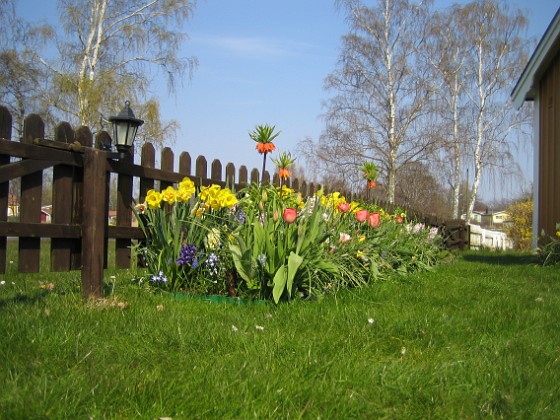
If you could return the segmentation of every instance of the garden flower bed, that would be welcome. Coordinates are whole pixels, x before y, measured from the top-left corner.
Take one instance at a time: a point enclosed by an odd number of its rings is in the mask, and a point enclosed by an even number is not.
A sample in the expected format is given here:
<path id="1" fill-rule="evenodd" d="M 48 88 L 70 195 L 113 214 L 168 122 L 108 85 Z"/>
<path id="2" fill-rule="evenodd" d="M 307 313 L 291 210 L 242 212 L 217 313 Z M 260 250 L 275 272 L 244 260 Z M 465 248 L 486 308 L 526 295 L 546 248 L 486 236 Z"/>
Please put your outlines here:
<path id="1" fill-rule="evenodd" d="M 320 191 L 313 197 L 304 197 L 287 187 L 251 185 L 236 193 L 216 185 L 196 189 L 190 178 L 185 178 L 176 188 L 168 187 L 161 192 L 149 190 L 145 203 L 136 206 L 136 216 L 148 240 L 138 245 L 137 252 L 143 256 L 149 274 L 139 281 L 151 288 L 192 293 L 279 301 L 315 297 L 346 287 L 359 287 L 395 273 L 407 273 L 428 269 L 437 263 L 443 252 L 437 231 L 407 220 L 405 213 L 389 214 L 380 208 L 346 200 L 338 193 L 324 194 Z"/>

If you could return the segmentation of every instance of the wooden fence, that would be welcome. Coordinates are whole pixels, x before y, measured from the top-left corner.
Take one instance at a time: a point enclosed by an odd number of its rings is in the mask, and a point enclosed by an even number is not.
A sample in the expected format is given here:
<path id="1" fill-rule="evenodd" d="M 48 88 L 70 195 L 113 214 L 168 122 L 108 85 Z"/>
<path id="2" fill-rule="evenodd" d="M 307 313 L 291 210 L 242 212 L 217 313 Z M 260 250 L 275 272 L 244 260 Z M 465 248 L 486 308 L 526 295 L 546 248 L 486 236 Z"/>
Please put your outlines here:
<path id="1" fill-rule="evenodd" d="M 159 180 L 161 190 L 189 176 L 197 186 L 216 184 L 224 186 L 226 182 L 238 189 L 259 180 L 259 170 L 253 169 L 250 173 L 244 165 L 237 171 L 232 163 L 225 164 L 225 180 L 222 176 L 223 166 L 218 159 L 211 163 L 209 177 L 207 160 L 202 155 L 196 158 L 193 170 L 191 156 L 185 151 L 178 156 L 178 171 L 175 171 L 175 157 L 171 148 L 162 148 L 160 159 L 160 168 L 156 168 L 156 154 L 153 145 L 148 143 L 143 146 L 140 155 L 140 164 L 135 164 L 132 152 L 119 160 L 114 160 L 99 146 L 111 142 L 109 134 L 104 131 L 97 133 L 94 138 L 88 127 L 81 127 L 75 130 L 65 121 L 55 127 L 53 140 L 45 140 L 44 123 L 38 115 L 32 114 L 25 119 L 22 141 L 11 141 L 12 117 L 5 107 L 0 106 L 0 274 L 6 273 L 7 237 L 18 237 L 18 271 L 24 273 L 38 272 L 40 267 L 41 238 L 50 238 L 50 271 L 82 270 L 82 288 L 84 296 L 101 296 L 102 290 L 103 268 L 107 266 L 108 238 L 115 239 L 115 267 L 128 269 L 131 265 L 131 246 L 133 241 L 144 237 L 140 228 L 132 226 L 133 182 L 137 178 L 139 200 L 143 201 L 148 190 L 154 188 L 155 182 Z M 41 223 L 44 171 L 52 167 L 52 202 L 51 223 Z M 20 178 L 19 221 L 7 221 L 10 193 L 9 182 Z M 117 177 L 116 226 L 108 226 L 110 186 L 109 173 Z M 464 224 L 451 232 L 447 226 L 442 227 L 451 247 L 464 247 L 468 242 L 468 235 L 463 235 Z M 288 185 L 306 196 L 312 196 L 319 187 L 312 183 L 300 182 L 296 179 Z M 271 181 L 269 173 L 264 172 L 261 183 L 280 183 L 276 174 Z"/>
<path id="2" fill-rule="evenodd" d="M 153 145 L 148 143 L 142 147 L 139 166 L 134 163 L 132 154 L 125 155 L 124 159 L 114 160 L 99 146 L 111 142 L 109 134 L 103 131 L 96 134 L 95 139 L 87 126 L 75 130 L 65 121 L 55 127 L 54 140 L 45 140 L 44 124 L 39 116 L 32 114 L 25 119 L 23 137 L 20 142 L 11 140 L 12 118 L 6 107 L 0 106 L 0 274 L 6 272 L 7 237 L 18 237 L 18 271 L 24 273 L 39 272 L 41 238 L 50 238 L 50 270 L 55 271 L 82 270 L 87 295 L 100 293 L 99 284 L 89 284 L 87 278 L 100 277 L 100 273 L 92 272 L 92 266 L 98 267 L 98 262 L 90 259 L 102 257 L 107 266 L 108 237 L 116 240 L 115 265 L 118 269 L 131 267 L 131 241 L 144 238 L 141 229 L 132 226 L 133 180 L 138 179 L 140 201 L 144 200 L 146 193 L 158 181 L 161 189 L 178 182 L 188 175 L 197 186 L 214 184 L 234 186 L 237 190 L 260 179 L 259 170 L 253 169 L 250 173 L 244 165 L 237 171 L 232 163 L 225 164 L 225 179 L 222 174 L 224 168 L 218 159 L 210 164 L 210 177 L 206 157 L 198 156 L 194 163 L 194 174 L 191 156 L 185 151 L 178 156 L 178 171 L 175 171 L 175 157 L 171 148 L 163 148 L 160 157 L 160 168 L 156 168 L 156 154 Z M 41 223 L 42 195 L 44 171 L 52 167 L 52 204 L 51 223 Z M 9 181 L 20 178 L 19 222 L 7 221 L 8 207 L 14 208 L 10 202 Z M 116 226 L 108 226 L 110 185 L 108 173 L 117 176 Z M 287 185 L 307 195 L 313 195 L 319 187 L 312 183 L 300 182 L 296 179 Z M 266 170 L 261 182 L 279 184 L 278 176 L 274 175 L 272 180 Z"/>

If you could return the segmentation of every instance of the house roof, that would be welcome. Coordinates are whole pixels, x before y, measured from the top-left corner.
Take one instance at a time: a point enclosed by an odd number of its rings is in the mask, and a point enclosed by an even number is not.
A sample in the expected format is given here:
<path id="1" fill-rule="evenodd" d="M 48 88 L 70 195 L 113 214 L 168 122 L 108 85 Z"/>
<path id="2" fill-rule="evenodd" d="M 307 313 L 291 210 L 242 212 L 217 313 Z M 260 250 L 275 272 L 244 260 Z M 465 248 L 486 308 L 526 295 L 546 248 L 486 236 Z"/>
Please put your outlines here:
<path id="1" fill-rule="evenodd" d="M 534 100 L 538 93 L 539 82 L 544 73 L 560 49 L 560 8 L 555 15 L 537 46 L 519 79 L 511 94 L 513 103 L 516 108 L 520 108 L 526 100 Z"/>

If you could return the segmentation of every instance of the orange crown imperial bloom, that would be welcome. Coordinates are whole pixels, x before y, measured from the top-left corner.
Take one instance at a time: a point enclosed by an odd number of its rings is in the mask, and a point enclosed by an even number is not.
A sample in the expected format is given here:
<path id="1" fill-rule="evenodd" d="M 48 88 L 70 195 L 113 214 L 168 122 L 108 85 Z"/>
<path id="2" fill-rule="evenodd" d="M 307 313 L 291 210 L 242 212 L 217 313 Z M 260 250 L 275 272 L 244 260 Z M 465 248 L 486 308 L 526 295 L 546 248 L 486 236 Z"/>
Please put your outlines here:
<path id="1" fill-rule="evenodd" d="M 267 143 L 257 142 L 256 148 L 259 153 L 262 154 L 269 153 L 275 150 L 275 146 L 274 143 L 270 142 Z"/>
<path id="2" fill-rule="evenodd" d="M 289 178 L 290 178 L 291 175 L 288 169 L 282 168 L 280 168 L 279 171 L 279 176 L 280 178 L 285 180 Z"/>
<path id="3" fill-rule="evenodd" d="M 368 188 L 375 188 L 377 184 L 376 183 L 375 181 L 370 181 L 372 180 L 368 181 L 368 185 L 367 183 Z"/>

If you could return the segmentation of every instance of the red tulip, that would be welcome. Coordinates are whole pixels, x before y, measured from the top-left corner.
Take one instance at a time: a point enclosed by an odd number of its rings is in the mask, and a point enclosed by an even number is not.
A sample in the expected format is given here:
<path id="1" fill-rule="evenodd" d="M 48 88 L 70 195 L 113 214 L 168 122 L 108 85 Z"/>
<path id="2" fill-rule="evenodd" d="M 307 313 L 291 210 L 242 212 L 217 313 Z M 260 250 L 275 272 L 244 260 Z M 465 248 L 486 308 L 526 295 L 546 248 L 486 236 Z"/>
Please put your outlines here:
<path id="1" fill-rule="evenodd" d="M 283 217 L 285 222 L 289 224 L 293 223 L 296 220 L 297 216 L 297 211 L 293 208 L 287 208 L 284 210 Z"/>
<path id="2" fill-rule="evenodd" d="M 337 207 L 340 212 L 345 212 L 349 211 L 351 205 L 345 202 L 340 202 Z"/>
<path id="3" fill-rule="evenodd" d="M 381 218 L 380 213 L 375 212 L 370 214 L 369 214 L 367 218 L 368 220 L 368 224 L 370 227 L 374 227 L 374 228 L 379 226 L 381 221 L 380 216 Z"/>
<path id="4" fill-rule="evenodd" d="M 395 216 L 395 218 L 398 224 L 399 223 L 403 223 L 403 218 L 400 216 Z"/>
<path id="5" fill-rule="evenodd" d="M 368 211 L 366 210 L 358 210 L 356 213 L 356 220 L 361 223 L 365 222 L 368 216 Z"/>

